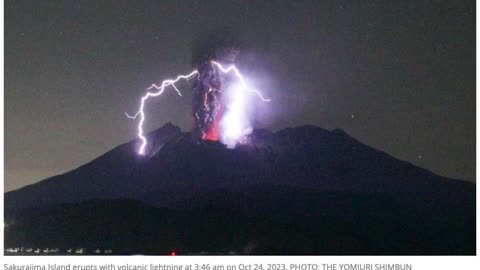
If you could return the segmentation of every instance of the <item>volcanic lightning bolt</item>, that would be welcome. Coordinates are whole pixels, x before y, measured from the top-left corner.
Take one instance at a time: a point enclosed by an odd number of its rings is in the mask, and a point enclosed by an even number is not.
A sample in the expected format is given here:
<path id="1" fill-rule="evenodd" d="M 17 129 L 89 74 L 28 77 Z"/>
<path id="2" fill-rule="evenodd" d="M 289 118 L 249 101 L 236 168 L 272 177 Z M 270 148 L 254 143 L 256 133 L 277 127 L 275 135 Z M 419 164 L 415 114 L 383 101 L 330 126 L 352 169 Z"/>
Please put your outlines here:
<path id="1" fill-rule="evenodd" d="M 262 101 L 266 102 L 270 102 L 271 100 L 272 99 L 264 98 L 262 95 L 258 90 L 249 89 L 242 75 L 237 68 L 233 65 L 229 66 L 228 68 L 224 68 L 221 64 L 215 61 L 211 61 L 212 64 L 216 66 L 224 73 L 226 73 L 233 72 L 235 75 L 239 80 L 242 86 L 242 89 L 251 92 L 255 93 Z"/>
<path id="2" fill-rule="evenodd" d="M 196 76 L 200 75 L 198 70 L 193 70 L 192 72 L 186 75 L 179 75 L 174 79 L 169 79 L 165 80 L 159 85 L 153 84 L 145 90 L 149 91 L 141 99 L 140 102 L 139 110 L 132 116 L 127 113 L 125 113 L 128 118 L 135 119 L 140 116 L 137 128 L 137 135 L 142 142 L 138 152 L 140 155 L 144 155 L 147 144 L 147 138 L 144 136 L 143 125 L 145 121 L 145 114 L 144 110 L 146 101 L 151 97 L 156 97 L 162 95 L 166 88 L 170 86 L 176 91 L 179 96 L 183 96 L 175 84 L 181 80 L 188 80 Z M 270 102 L 271 100 L 263 96 L 258 90 L 250 89 L 247 84 L 243 76 L 234 64 L 227 67 L 225 67 L 218 62 L 212 60 L 210 63 L 224 74 L 233 73 L 240 84 L 234 89 L 237 91 L 244 91 L 254 93 L 262 102 Z M 227 115 L 229 121 L 234 121 L 239 118 L 237 116 L 239 108 L 239 104 L 243 104 L 243 99 L 241 95 L 235 94 L 233 102 L 234 103 L 231 107 L 236 109 L 230 111 L 229 115 Z M 195 115 L 198 119 L 198 116 L 195 112 Z M 150 91 L 153 89 L 158 91 Z M 235 131 L 233 134 L 239 133 Z M 205 97 L 205 103 L 206 101 L 206 95 Z M 227 137 L 232 135 L 227 135 Z"/>

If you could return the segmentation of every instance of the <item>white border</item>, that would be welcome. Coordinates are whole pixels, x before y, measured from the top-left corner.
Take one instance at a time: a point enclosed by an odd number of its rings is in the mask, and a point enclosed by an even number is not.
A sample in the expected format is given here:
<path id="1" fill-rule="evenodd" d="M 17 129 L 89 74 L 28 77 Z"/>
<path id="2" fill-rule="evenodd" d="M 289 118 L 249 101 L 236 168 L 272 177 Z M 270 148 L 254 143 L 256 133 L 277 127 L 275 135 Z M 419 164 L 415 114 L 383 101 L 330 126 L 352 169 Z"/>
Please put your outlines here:
<path id="1" fill-rule="evenodd" d="M 117 265 L 126 264 L 184 264 L 216 264 L 220 265 L 235 264 L 257 264 L 280 263 L 287 264 L 287 269 L 290 270 L 290 264 L 354 264 L 358 263 L 363 264 L 391 264 L 395 263 L 404 264 L 412 264 L 414 270 L 423 269 L 436 269 L 440 270 L 445 269 L 480 269 L 479 260 L 477 256 L 282 256 L 204 256 L 206 257 L 194 256 L 185 257 L 179 256 L 175 257 L 165 256 L 90 256 L 58 256 L 54 257 L 50 256 L 3 256 L 4 244 L 4 232 L 2 229 L 0 235 L 0 241 L 2 268 L 7 264 L 15 264 L 19 265 L 36 264 L 63 264 L 82 265 L 107 264 L 109 263 Z M 3 183 L 4 179 L 4 1 L 0 0 L 2 4 L 0 8 L 1 41 L 0 48 L 2 52 L 1 57 L 1 92 L 0 103 L 2 116 L 0 122 L 1 126 L 0 139 L 0 157 L 2 176 L 2 183 L 0 187 L 2 199 L 2 206 L 0 211 L 2 222 L 4 217 L 3 201 L 4 187 Z M 476 99 L 477 127 L 480 122 L 478 117 L 479 113 L 479 97 L 477 94 Z M 478 159 L 479 147 L 477 142 L 476 146 L 477 153 L 476 166 L 479 167 L 480 162 Z M 478 27 L 479 25 L 477 20 L 476 25 L 476 35 L 479 32 Z M 478 53 L 475 58 L 478 65 L 479 59 Z M 479 203 L 477 199 L 477 213 L 478 215 Z M 477 236 L 478 234 L 479 225 L 477 221 Z M 478 78 L 479 73 L 476 69 L 476 77 Z M 477 90 L 479 85 L 477 79 L 476 84 Z M 478 179 L 479 173 L 477 169 L 476 173 Z M 480 10 L 477 4 L 476 11 Z M 477 248 L 479 243 L 477 238 Z M 477 52 L 479 47 L 477 43 Z M 479 137 L 477 132 L 477 141 Z"/>
<path id="2" fill-rule="evenodd" d="M 0 101 L 0 112 L 1 110 L 0 125 L 1 130 L 0 133 L 0 162 L 1 178 L 2 180 L 0 185 L 1 201 L 0 213 L 1 217 L 2 225 L 3 227 L 4 217 L 4 181 L 5 177 L 4 162 L 5 161 L 4 156 L 4 0 L 1 0 L 0 13 L 0 32 L 1 37 L 0 46 L 1 54 L 0 58 L 1 62 L 0 71 L 1 84 L 0 89 L 1 94 Z M 0 235 L 0 249 L 3 257 L 4 245 L 4 231 L 2 228 Z"/>

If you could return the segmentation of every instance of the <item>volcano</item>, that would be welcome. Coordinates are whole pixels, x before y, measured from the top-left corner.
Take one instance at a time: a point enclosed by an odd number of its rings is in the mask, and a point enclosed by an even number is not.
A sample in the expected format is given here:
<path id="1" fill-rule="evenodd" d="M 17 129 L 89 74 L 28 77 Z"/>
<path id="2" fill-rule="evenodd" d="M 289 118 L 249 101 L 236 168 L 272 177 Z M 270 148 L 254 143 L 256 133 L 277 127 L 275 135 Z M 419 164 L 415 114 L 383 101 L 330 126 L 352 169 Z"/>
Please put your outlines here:
<path id="1" fill-rule="evenodd" d="M 139 140 L 133 140 L 117 147 L 92 161 L 76 169 L 5 194 L 5 247 L 23 246 L 34 247 L 87 248 L 108 247 L 121 254 L 167 254 L 174 249 L 180 254 L 351 254 L 427 254 L 472 255 L 476 253 L 475 246 L 475 184 L 459 180 L 445 178 L 379 151 L 360 142 L 339 129 L 330 131 L 314 126 L 304 126 L 273 132 L 266 130 L 253 130 L 247 144 L 230 149 L 218 142 L 194 140 L 194 134 L 183 132 L 171 123 L 147 134 L 149 145 L 144 156 L 137 155 Z"/>

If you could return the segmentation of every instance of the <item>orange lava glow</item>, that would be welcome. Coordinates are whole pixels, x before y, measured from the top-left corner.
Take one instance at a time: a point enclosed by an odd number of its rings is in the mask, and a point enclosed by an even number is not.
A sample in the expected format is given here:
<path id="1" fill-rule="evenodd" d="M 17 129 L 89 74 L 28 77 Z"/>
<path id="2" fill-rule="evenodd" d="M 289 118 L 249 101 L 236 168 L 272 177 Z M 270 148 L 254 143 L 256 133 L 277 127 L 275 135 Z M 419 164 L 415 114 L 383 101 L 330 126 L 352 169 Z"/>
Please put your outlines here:
<path id="1" fill-rule="evenodd" d="M 208 131 L 205 137 L 204 136 L 204 140 L 214 141 L 218 141 L 219 139 L 219 126 L 218 121 L 215 121 L 211 128 Z"/>
<path id="2" fill-rule="evenodd" d="M 220 139 L 220 119 L 222 118 L 223 112 L 223 106 L 221 106 L 219 111 L 214 122 L 211 127 L 207 132 L 203 138 L 203 140 L 214 141 L 219 141 Z"/>

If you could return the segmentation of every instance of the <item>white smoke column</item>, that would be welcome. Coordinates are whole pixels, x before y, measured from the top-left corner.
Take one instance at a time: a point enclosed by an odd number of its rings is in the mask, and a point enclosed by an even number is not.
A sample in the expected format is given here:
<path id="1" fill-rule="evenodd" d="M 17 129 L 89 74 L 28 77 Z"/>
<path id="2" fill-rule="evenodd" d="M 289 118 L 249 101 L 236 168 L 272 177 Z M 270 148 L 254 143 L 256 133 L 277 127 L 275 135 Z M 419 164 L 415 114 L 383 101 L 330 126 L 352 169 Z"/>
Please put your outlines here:
<path id="1" fill-rule="evenodd" d="M 247 86 L 243 83 L 237 83 L 227 89 L 224 97 L 225 111 L 220 123 L 221 141 L 229 148 L 234 148 L 246 135 L 250 134 L 252 130 L 247 112 L 247 102 L 245 94 L 248 92 L 244 88 Z"/>

